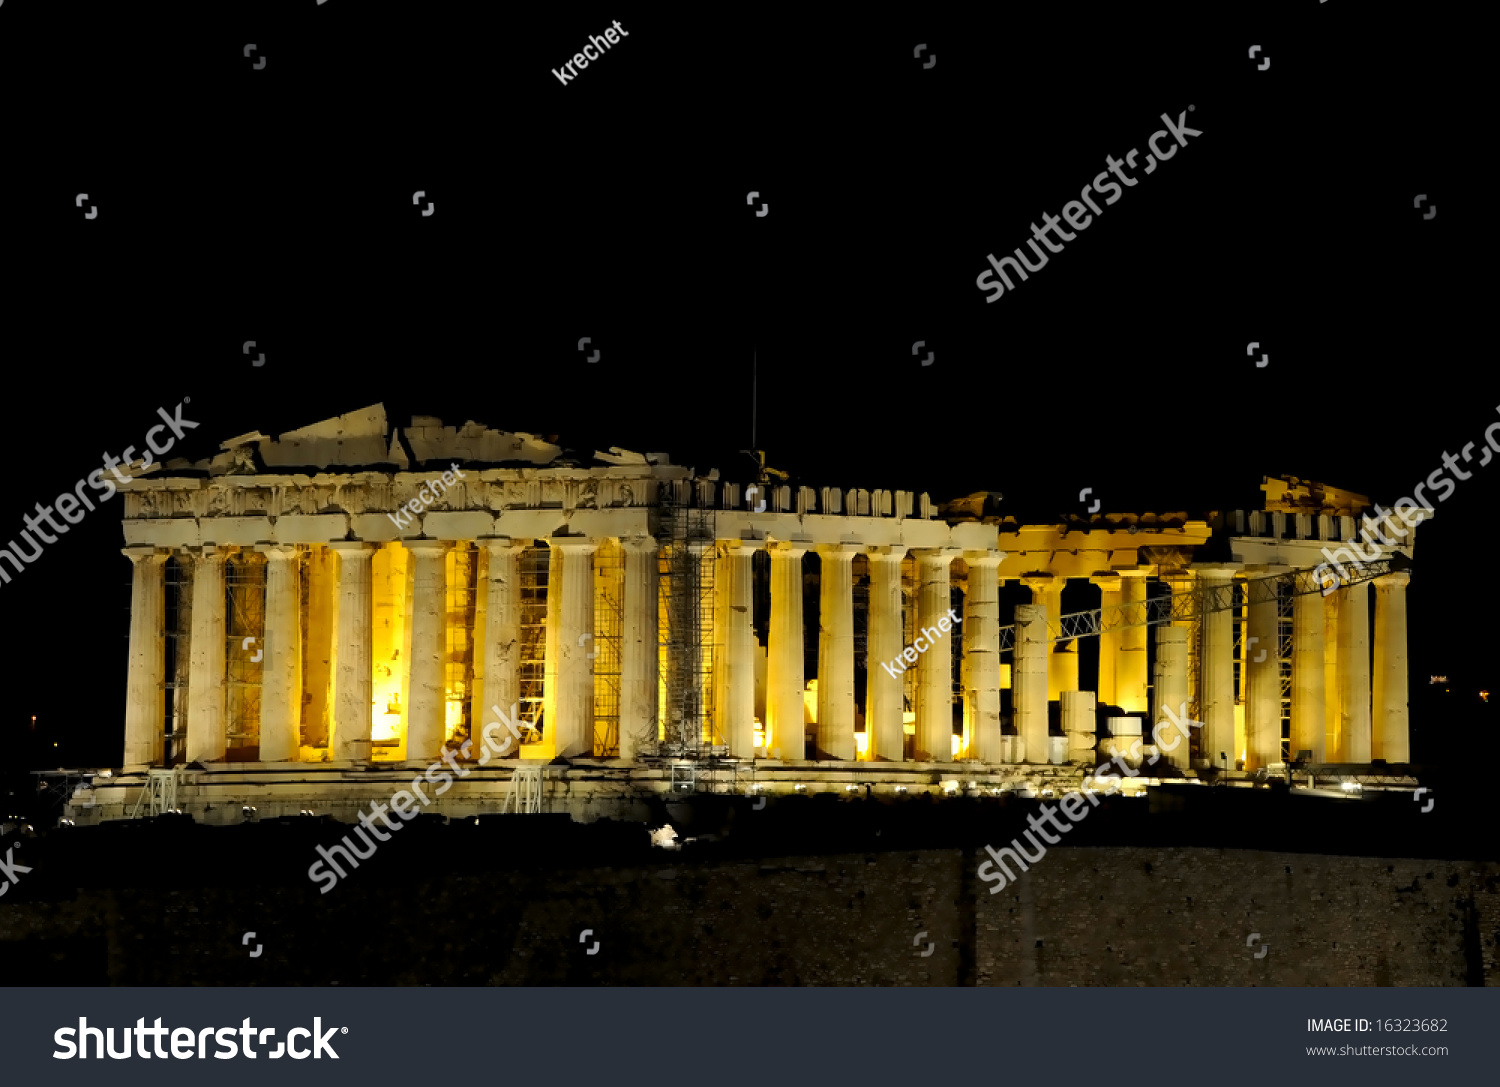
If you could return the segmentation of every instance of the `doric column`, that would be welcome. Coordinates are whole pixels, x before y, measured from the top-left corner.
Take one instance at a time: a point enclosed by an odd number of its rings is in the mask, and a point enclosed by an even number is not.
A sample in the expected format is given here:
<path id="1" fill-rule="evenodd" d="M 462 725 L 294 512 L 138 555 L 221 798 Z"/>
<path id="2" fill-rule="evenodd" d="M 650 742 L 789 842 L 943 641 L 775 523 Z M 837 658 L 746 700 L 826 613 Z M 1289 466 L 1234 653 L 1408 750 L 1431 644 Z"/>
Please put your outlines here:
<path id="1" fill-rule="evenodd" d="M 1047 676 L 1046 671 L 1047 651 L 1050 645 L 1045 608 L 1039 605 L 1019 605 L 1015 609 L 1014 667 L 1012 677 L 1014 721 L 1017 733 L 1024 747 L 1024 762 L 1045 764 L 1049 762 Z"/>
<path id="2" fill-rule="evenodd" d="M 1323 598 L 1324 632 L 1324 669 L 1326 698 L 1324 755 L 1328 764 L 1347 762 L 1347 737 L 1343 729 L 1341 708 L 1342 690 L 1340 679 L 1338 640 L 1340 611 L 1345 594 L 1336 590 Z"/>
<path id="3" fill-rule="evenodd" d="M 951 584 L 950 571 L 952 558 L 962 552 L 958 549 L 938 548 L 916 550 L 918 581 L 918 634 L 912 646 L 918 653 L 916 723 L 918 761 L 953 762 L 952 738 L 953 734 L 952 689 Z"/>
<path id="4" fill-rule="evenodd" d="M 210 543 L 203 546 L 195 555 L 190 643 L 190 671 L 188 688 L 187 761 L 202 763 L 223 761 L 225 754 L 226 611 L 223 550 Z"/>
<path id="5" fill-rule="evenodd" d="M 768 545 L 771 557 L 771 614 L 768 651 L 767 692 L 767 749 L 774 756 L 779 749 L 781 759 L 790 761 L 804 759 L 805 733 L 803 699 L 803 586 L 801 559 L 807 548 L 778 542 Z"/>
<path id="6" fill-rule="evenodd" d="M 1343 598 L 1339 604 L 1338 659 L 1340 690 L 1341 730 L 1344 737 L 1344 760 L 1351 763 L 1366 764 L 1371 758 L 1370 665 L 1369 640 L 1369 581 L 1362 581 L 1339 590 L 1337 594 Z"/>
<path id="7" fill-rule="evenodd" d="M 1326 762 L 1326 749 L 1325 650 L 1324 633 L 1325 619 L 1322 597 L 1315 593 L 1305 593 L 1293 597 L 1292 682 L 1292 733 L 1289 758 L 1295 759 L 1299 750 L 1311 750 L 1314 765 Z"/>
<path id="8" fill-rule="evenodd" d="M 408 696 L 406 759 L 407 763 L 430 763 L 439 757 L 446 735 L 446 689 L 444 671 L 446 648 L 446 554 L 451 544 L 442 540 L 407 539 L 402 541 L 414 561 L 413 606 L 411 633 L 410 689 Z"/>
<path id="9" fill-rule="evenodd" d="M 487 558 L 484 643 L 482 648 L 483 678 L 480 703 L 473 707 L 471 714 L 475 735 L 482 738 L 484 726 L 498 720 L 492 708 L 497 705 L 508 717 L 520 698 L 519 667 L 521 632 L 520 557 L 530 539 L 487 538 L 477 542 L 484 548 Z M 519 754 L 514 741 L 503 754 L 512 756 Z M 504 732 L 494 734 L 497 745 L 505 738 Z"/>
<path id="10" fill-rule="evenodd" d="M 1153 737 L 1159 735 L 1161 739 L 1157 746 L 1170 765 L 1184 771 L 1191 768 L 1192 731 L 1187 723 L 1190 716 L 1187 706 L 1188 696 L 1188 640 L 1190 632 L 1187 628 L 1164 623 L 1155 627 L 1156 651 L 1154 691 L 1156 704 L 1153 713 Z"/>
<path id="11" fill-rule="evenodd" d="M 1242 666 L 1245 671 L 1246 705 L 1245 713 L 1246 749 L 1246 770 L 1256 770 L 1281 761 L 1281 701 L 1279 607 L 1274 587 L 1256 583 L 1261 579 L 1283 573 L 1288 568 L 1277 566 L 1256 567 L 1247 578 L 1246 630 Z"/>
<path id="12" fill-rule="evenodd" d="M 849 545 L 834 544 L 817 546 L 820 559 L 820 589 L 817 710 L 817 754 L 848 761 L 855 760 L 855 714 L 852 564 L 854 549 Z"/>
<path id="13" fill-rule="evenodd" d="M 651 537 L 620 539 L 624 557 L 622 660 L 619 737 L 619 755 L 621 759 L 636 759 L 641 744 L 656 741 L 658 732 L 658 633 L 659 611 L 658 592 L 659 560 L 657 543 Z M 750 687 L 753 699 L 753 674 Z"/>
<path id="14" fill-rule="evenodd" d="M 1233 609 L 1221 607 L 1202 615 L 1203 645 L 1201 665 L 1201 716 L 1206 734 L 1204 752 L 1210 765 L 1233 768 L 1238 755 L 1234 750 L 1235 716 L 1233 614 Z M 1193 564 L 1207 598 L 1221 603 L 1238 569 L 1238 564 Z"/>
<path id="15" fill-rule="evenodd" d="M 580 538 L 553 538 L 548 542 L 562 555 L 562 588 L 558 634 L 558 658 L 555 667 L 549 663 L 546 674 L 556 682 L 555 720 L 546 723 L 546 728 L 553 738 L 552 757 L 572 758 L 589 757 L 593 752 L 593 678 L 588 646 L 578 644 L 593 632 L 592 557 L 597 547 L 596 541 Z M 549 588 L 549 613 L 553 606 Z"/>
<path id="16" fill-rule="evenodd" d="M 337 541 L 327 545 L 337 557 L 337 588 L 334 649 L 334 714 L 329 746 L 331 759 L 364 761 L 372 758 L 373 591 L 372 566 L 375 549 L 371 544 L 361 541 Z"/>
<path id="17" fill-rule="evenodd" d="M 971 742 L 970 757 L 986 763 L 999 763 L 1001 758 L 998 568 L 1003 556 L 997 552 L 965 552 L 968 575 L 966 602 L 968 617 L 963 626 L 963 649 L 968 666 L 966 698 L 971 704 Z"/>
<path id="18" fill-rule="evenodd" d="M 1147 642 L 1146 610 L 1148 566 L 1118 570 L 1121 577 L 1121 602 L 1124 607 L 1123 622 L 1129 624 L 1118 632 L 1118 648 L 1115 671 L 1117 705 L 1129 714 L 1145 716 L 1149 713 L 1148 691 Z"/>
<path id="19" fill-rule="evenodd" d="M 168 554 L 149 547 L 123 549 L 122 553 L 133 562 L 131 618 L 129 641 L 129 663 L 123 768 L 128 772 L 161 763 L 164 753 L 164 685 L 165 649 L 163 632 L 165 609 L 163 566 Z"/>
<path id="20" fill-rule="evenodd" d="M 554 759 L 585 759 L 594 753 L 594 663 L 589 659 L 588 639 L 582 636 L 594 634 L 594 593 L 592 589 L 592 556 L 599 545 L 593 540 L 554 537 L 547 541 L 561 564 L 561 597 L 552 597 L 553 587 L 547 584 L 547 619 L 556 611 L 556 659 L 547 661 L 546 679 L 556 692 L 552 714 L 543 724 L 543 745 Z"/>
<path id="21" fill-rule="evenodd" d="M 722 642 L 724 652 L 723 665 L 715 661 L 715 672 L 723 671 L 722 702 L 715 710 L 720 713 L 721 727 L 733 757 L 748 759 L 754 756 L 754 724 L 755 686 L 753 612 L 753 558 L 757 545 L 744 541 L 731 540 L 724 542 L 717 576 L 724 581 L 726 612 L 726 627 Z M 850 693 L 852 708 L 852 668 L 851 664 Z M 851 708 L 850 743 L 853 738 Z M 852 631 L 849 649 L 852 655 Z"/>
<path id="22" fill-rule="evenodd" d="M 299 554 L 296 545 L 270 544 L 256 547 L 267 559 L 264 643 L 259 740 L 259 762 L 295 761 L 299 758 L 301 701 L 298 680 L 298 654 L 300 621 Z"/>
<path id="23" fill-rule="evenodd" d="M 1200 693 L 1198 683 L 1198 659 L 1201 649 L 1201 617 L 1172 619 L 1170 625 L 1188 631 L 1186 643 L 1188 656 L 1187 687 L 1187 701 L 1190 707 L 1198 706 L 1201 714 Z M 1196 577 L 1191 570 L 1175 567 L 1168 567 L 1169 572 L 1160 574 L 1160 580 L 1166 583 L 1172 598 L 1172 614 L 1178 614 L 1194 611 L 1192 593 L 1196 586 Z"/>
<path id="24" fill-rule="evenodd" d="M 1060 688 L 1059 662 L 1053 658 L 1062 646 L 1057 640 L 1060 634 L 1061 592 L 1065 579 L 1049 574 L 1040 574 L 1021 578 L 1022 583 L 1032 591 L 1032 605 L 1045 608 L 1048 633 L 1046 660 L 1048 679 L 1048 702 L 1058 700 Z"/>
<path id="25" fill-rule="evenodd" d="M 1410 762 L 1409 735 L 1407 630 L 1405 596 L 1410 574 L 1401 570 L 1376 579 L 1374 706 L 1376 716 L 1372 729 L 1372 758 L 1382 758 L 1392 765 Z"/>
<path id="26" fill-rule="evenodd" d="M 1103 575 L 1090 578 L 1090 582 L 1101 589 L 1101 632 L 1099 638 L 1099 660 L 1096 690 L 1098 705 L 1117 705 L 1116 669 L 1120 642 L 1120 612 L 1111 610 L 1121 604 L 1122 578 L 1118 575 Z"/>
<path id="27" fill-rule="evenodd" d="M 869 759 L 885 761 L 902 761 L 904 757 L 904 704 L 902 674 L 904 667 L 896 662 L 903 650 L 903 626 L 901 584 L 901 570 L 904 554 L 901 548 L 880 546 L 868 549 L 870 580 L 867 653 L 866 729 L 869 738 Z"/>

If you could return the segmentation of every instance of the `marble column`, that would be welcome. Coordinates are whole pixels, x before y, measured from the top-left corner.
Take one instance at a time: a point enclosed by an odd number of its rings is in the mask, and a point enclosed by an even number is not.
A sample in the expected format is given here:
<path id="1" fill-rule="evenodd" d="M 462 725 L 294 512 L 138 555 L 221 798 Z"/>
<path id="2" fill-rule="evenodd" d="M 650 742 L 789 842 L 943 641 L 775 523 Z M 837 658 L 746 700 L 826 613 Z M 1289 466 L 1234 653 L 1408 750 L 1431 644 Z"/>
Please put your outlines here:
<path id="1" fill-rule="evenodd" d="M 481 754 L 485 727 L 500 720 L 494 706 L 512 720 L 519 718 L 519 668 L 521 632 L 520 559 L 530 540 L 499 537 L 478 540 L 486 555 L 484 642 L 481 651 L 483 665 L 481 699 L 471 712 L 477 749 L 475 757 Z M 504 730 L 491 730 L 493 745 L 500 745 L 508 737 L 513 741 L 499 757 L 519 755 L 519 746 Z"/>
<path id="2" fill-rule="evenodd" d="M 1202 615 L 1203 646 L 1201 664 L 1201 715 L 1205 732 L 1204 755 L 1211 766 L 1233 768 L 1238 755 L 1234 750 L 1235 716 L 1233 608 L 1221 607 Z M 1205 594 L 1205 600 L 1223 604 L 1240 564 L 1193 564 Z"/>
<path id="3" fill-rule="evenodd" d="M 950 569 L 953 556 L 961 553 L 957 548 L 916 549 L 918 584 L 918 632 L 912 647 L 918 651 L 916 722 L 918 760 L 945 763 L 953 761 L 952 634 Z"/>
<path id="4" fill-rule="evenodd" d="M 1147 686 L 1148 673 L 1146 612 L 1148 567 L 1118 570 L 1121 578 L 1122 621 L 1129 624 L 1119 631 L 1115 671 L 1116 704 L 1130 714 L 1145 717 L 1150 711 Z"/>
<path id="5" fill-rule="evenodd" d="M 1246 632 L 1243 641 L 1244 650 L 1242 664 L 1245 674 L 1246 771 L 1257 770 L 1281 761 L 1281 701 L 1279 604 L 1274 586 L 1260 580 L 1286 572 L 1286 566 L 1259 567 L 1247 574 Z"/>
<path id="6" fill-rule="evenodd" d="M 160 764 L 164 756 L 164 695 L 165 655 L 164 632 L 165 604 L 163 568 L 168 554 L 147 546 L 121 550 L 133 563 L 126 720 L 123 768 L 127 773 Z"/>
<path id="7" fill-rule="evenodd" d="M 1155 626 L 1156 651 L 1154 693 L 1156 703 L 1153 713 L 1153 742 L 1171 766 L 1184 771 L 1191 768 L 1192 731 L 1188 704 L 1188 641 L 1190 630 L 1166 623 Z"/>
<path id="8" fill-rule="evenodd" d="M 259 744 L 259 762 L 296 761 L 299 757 L 301 704 L 298 675 L 300 557 L 296 545 L 271 544 L 256 547 L 267 559 L 264 652 Z"/>
<path id="9" fill-rule="evenodd" d="M 562 554 L 562 588 L 558 634 L 558 659 L 555 670 L 549 666 L 548 673 L 556 678 L 556 720 L 548 723 L 547 731 L 553 736 L 552 757 L 587 758 L 593 754 L 593 675 L 586 635 L 593 635 L 592 556 L 597 546 L 595 541 L 582 538 L 553 538 L 548 542 Z"/>
<path id="10" fill-rule="evenodd" d="M 1120 641 L 1120 612 L 1111 610 L 1121 605 L 1121 592 L 1122 580 L 1119 575 L 1101 575 L 1090 578 L 1090 582 L 1101 589 L 1101 632 L 1099 638 L 1099 654 L 1098 677 L 1096 686 L 1097 702 L 1102 705 L 1117 705 L 1116 670 Z"/>
<path id="11" fill-rule="evenodd" d="M 1055 659 L 1055 654 L 1063 647 L 1057 640 L 1060 634 L 1061 593 L 1065 579 L 1049 574 L 1041 574 L 1021 578 L 1022 582 L 1031 592 L 1033 605 L 1045 608 L 1048 633 L 1046 660 L 1048 679 L 1048 701 L 1058 701 L 1060 692 L 1060 662 Z"/>
<path id="12" fill-rule="evenodd" d="M 1292 733 L 1289 758 L 1295 760 L 1299 750 L 1310 750 L 1313 764 L 1326 763 L 1326 735 L 1327 729 L 1325 672 L 1324 609 L 1321 596 L 1315 593 L 1304 593 L 1293 597 L 1292 681 Z"/>
<path id="13" fill-rule="evenodd" d="M 1369 580 L 1341 588 L 1337 594 L 1343 597 L 1339 606 L 1338 657 L 1340 686 L 1341 730 L 1345 738 L 1345 760 L 1350 763 L 1367 764 L 1371 758 L 1370 657 L 1369 646 Z"/>
<path id="14" fill-rule="evenodd" d="M 1012 678 L 1013 697 L 1012 702 L 1015 727 L 1025 752 L 1016 761 L 1041 764 L 1049 763 L 1047 679 L 1046 664 L 1050 641 L 1045 608 L 1039 605 L 1020 605 L 1015 608 L 1014 664 Z"/>
<path id="15" fill-rule="evenodd" d="M 847 761 L 855 760 L 855 714 L 852 562 L 855 550 L 849 545 L 834 544 L 817 546 L 820 562 L 820 590 L 816 743 L 818 756 Z"/>
<path id="16" fill-rule="evenodd" d="M 190 671 L 188 687 L 187 761 L 201 763 L 222 762 L 226 752 L 225 722 L 226 672 L 226 606 L 224 569 L 225 551 L 210 543 L 204 545 L 195 555 L 190 643 Z"/>
<path id="17" fill-rule="evenodd" d="M 442 540 L 406 539 L 402 543 L 411 554 L 414 564 L 413 608 L 411 629 L 410 689 L 408 697 L 406 759 L 407 763 L 426 765 L 439 758 L 446 736 L 446 688 L 444 670 L 446 651 L 446 556 L 450 543 Z"/>
<path id="18" fill-rule="evenodd" d="M 751 542 L 731 540 L 725 542 L 718 572 L 725 582 L 726 628 L 724 639 L 724 680 L 721 725 L 733 758 L 752 759 L 755 753 L 754 725 L 755 687 L 753 612 L 753 557 L 758 545 Z M 715 672 L 721 670 L 716 661 Z"/>
<path id="19" fill-rule="evenodd" d="M 767 670 L 767 749 L 771 757 L 791 761 L 804 759 L 805 736 L 803 690 L 803 583 L 801 561 L 807 548 L 777 541 L 768 545 L 771 557 L 771 610 Z"/>
<path id="20" fill-rule="evenodd" d="M 635 759 L 643 744 L 655 743 L 658 736 L 659 572 L 658 544 L 652 537 L 620 539 L 624 557 L 623 620 L 619 741 L 619 758 Z"/>
<path id="21" fill-rule="evenodd" d="M 904 553 L 899 547 L 879 546 L 868 549 L 870 579 L 867 657 L 866 727 L 869 738 L 868 758 L 880 761 L 904 761 L 904 701 L 902 677 L 903 667 L 894 662 L 904 649 L 901 583 L 901 570 Z"/>
<path id="22" fill-rule="evenodd" d="M 1324 633 L 1325 716 L 1324 756 L 1328 764 L 1347 762 L 1347 736 L 1343 728 L 1341 707 L 1342 693 L 1338 645 L 1341 607 L 1344 597 L 1342 592 L 1336 591 L 1323 598 Z"/>
<path id="23" fill-rule="evenodd" d="M 329 746 L 331 759 L 337 761 L 366 761 L 372 759 L 373 683 L 373 590 L 372 569 L 375 547 L 365 541 L 335 541 L 327 546 L 337 557 L 337 590 L 334 650 L 334 717 Z"/>
<path id="24" fill-rule="evenodd" d="M 1374 581 L 1376 592 L 1374 664 L 1374 711 L 1376 716 L 1372 728 L 1372 758 L 1381 758 L 1392 764 L 1408 763 L 1410 759 L 1409 736 L 1407 627 L 1405 593 L 1411 577 L 1407 571 L 1385 574 Z"/>
<path id="25" fill-rule="evenodd" d="M 966 601 L 968 616 L 962 632 L 965 657 L 968 663 L 967 674 L 968 694 L 972 691 L 971 746 L 969 757 L 987 763 L 1001 762 L 1001 754 L 998 568 L 1003 556 L 999 552 L 965 552 L 968 575 Z"/>

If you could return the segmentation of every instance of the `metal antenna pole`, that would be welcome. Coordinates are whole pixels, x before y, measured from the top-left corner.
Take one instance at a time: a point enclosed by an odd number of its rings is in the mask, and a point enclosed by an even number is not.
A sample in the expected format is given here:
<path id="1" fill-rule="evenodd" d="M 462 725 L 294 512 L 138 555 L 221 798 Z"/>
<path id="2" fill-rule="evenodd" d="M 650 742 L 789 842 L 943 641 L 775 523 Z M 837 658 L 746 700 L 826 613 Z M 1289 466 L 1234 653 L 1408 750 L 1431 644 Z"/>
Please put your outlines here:
<path id="1" fill-rule="evenodd" d="M 751 448 L 756 450 L 757 399 L 758 395 L 757 387 L 758 381 L 758 356 L 753 350 L 752 379 L 752 439 Z"/>

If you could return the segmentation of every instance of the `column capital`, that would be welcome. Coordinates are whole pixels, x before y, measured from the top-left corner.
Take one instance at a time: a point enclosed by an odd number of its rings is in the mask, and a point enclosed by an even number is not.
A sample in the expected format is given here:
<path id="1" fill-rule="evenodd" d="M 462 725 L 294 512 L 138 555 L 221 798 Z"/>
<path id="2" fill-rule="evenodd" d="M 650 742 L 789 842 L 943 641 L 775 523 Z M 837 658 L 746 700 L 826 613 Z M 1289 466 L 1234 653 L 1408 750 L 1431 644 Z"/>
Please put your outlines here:
<path id="1" fill-rule="evenodd" d="M 646 536 L 636 536 L 632 537 L 618 537 L 618 543 L 622 550 L 628 553 L 656 553 L 659 549 L 659 543 L 654 537 Z"/>
<path id="2" fill-rule="evenodd" d="M 399 541 L 403 547 L 416 553 L 424 553 L 441 555 L 446 553 L 451 547 L 454 541 L 433 539 L 418 538 L 414 539 L 409 538 Z"/>
<path id="3" fill-rule="evenodd" d="M 268 559 L 280 559 L 285 560 L 295 558 L 299 553 L 297 544 L 271 543 L 263 543 L 254 545 L 253 551 L 266 555 Z"/>
<path id="4" fill-rule="evenodd" d="M 477 545 L 482 546 L 492 553 L 506 549 L 521 550 L 533 545 L 535 539 L 524 537 L 479 537 L 473 541 Z"/>
<path id="5" fill-rule="evenodd" d="M 170 551 L 146 545 L 129 547 L 121 549 L 121 554 L 137 564 L 142 562 L 153 563 L 162 563 L 169 557 Z"/>
<path id="6" fill-rule="evenodd" d="M 223 562 L 228 556 L 232 547 L 219 545 L 212 543 L 206 543 L 196 547 L 189 548 L 188 551 L 197 562 Z"/>
<path id="7" fill-rule="evenodd" d="M 1138 564 L 1129 566 L 1111 567 L 1111 573 L 1121 577 L 1149 577 L 1155 574 L 1154 566 L 1147 564 Z"/>
<path id="8" fill-rule="evenodd" d="M 992 567 L 997 569 L 1006 556 L 1003 551 L 964 551 L 962 556 L 969 567 L 976 567 L 983 568 Z"/>
<path id="9" fill-rule="evenodd" d="M 1122 587 L 1122 576 L 1117 573 L 1091 575 L 1089 579 L 1090 583 L 1106 591 L 1120 591 Z"/>
<path id="10" fill-rule="evenodd" d="M 564 553 L 591 553 L 598 549 L 599 540 L 586 537 L 547 537 L 545 539 L 549 547 L 558 549 Z"/>
<path id="11" fill-rule="evenodd" d="M 820 556 L 847 561 L 852 561 L 856 553 L 860 550 L 859 546 L 854 544 L 834 543 L 830 544 L 814 544 L 814 549 Z"/>
<path id="12" fill-rule="evenodd" d="M 1054 584 L 1063 580 L 1050 573 L 1037 573 L 1033 574 L 1022 575 L 1018 580 L 1029 589 L 1045 592 L 1051 589 Z"/>
<path id="13" fill-rule="evenodd" d="M 1238 563 L 1193 563 L 1189 567 L 1192 573 L 1206 580 L 1216 580 L 1229 581 L 1242 569 L 1244 564 Z"/>
<path id="14" fill-rule="evenodd" d="M 912 556 L 920 561 L 931 562 L 947 561 L 951 562 L 953 558 L 960 557 L 963 553 L 962 548 L 944 547 L 935 547 L 933 548 L 916 548 L 911 550 Z"/>
<path id="15" fill-rule="evenodd" d="M 803 544 L 785 541 L 772 541 L 768 540 L 766 544 L 767 551 L 774 557 L 778 556 L 789 558 L 799 558 L 806 554 L 808 547 Z"/>
<path id="16" fill-rule="evenodd" d="M 337 552 L 342 556 L 361 557 L 372 557 L 376 549 L 376 545 L 365 541 L 330 541 L 326 546 L 331 550 Z"/>
<path id="17" fill-rule="evenodd" d="M 724 552 L 729 554 L 748 553 L 764 549 L 764 541 L 729 538 L 717 541 Z"/>
<path id="18" fill-rule="evenodd" d="M 896 545 L 866 545 L 861 549 L 871 561 L 877 559 L 896 562 L 904 561 L 907 550 L 904 546 Z"/>
<path id="19" fill-rule="evenodd" d="M 1393 571 L 1375 578 L 1373 582 L 1377 589 L 1392 590 L 1399 588 L 1404 589 L 1410 582 L 1411 576 L 1409 571 Z"/>

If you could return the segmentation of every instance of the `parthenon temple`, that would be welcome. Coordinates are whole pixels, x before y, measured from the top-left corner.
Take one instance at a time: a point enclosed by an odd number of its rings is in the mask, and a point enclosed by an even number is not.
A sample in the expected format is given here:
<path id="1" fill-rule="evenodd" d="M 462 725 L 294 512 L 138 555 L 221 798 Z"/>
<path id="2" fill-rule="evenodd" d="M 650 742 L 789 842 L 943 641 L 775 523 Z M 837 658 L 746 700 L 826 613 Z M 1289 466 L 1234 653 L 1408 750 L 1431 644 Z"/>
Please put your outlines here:
<path id="1" fill-rule="evenodd" d="M 1238 780 L 1291 763 L 1398 767 L 1409 763 L 1406 593 L 1415 526 L 1382 535 L 1353 563 L 1347 551 L 1369 499 L 1292 477 L 1264 479 L 1264 510 L 1066 515 L 1046 524 L 1019 524 L 994 491 L 940 503 L 914 492 L 790 486 L 759 464 L 742 484 L 619 447 L 582 456 L 536 436 L 422 417 L 392 428 L 379 404 L 273 438 L 255 432 L 227 440 L 211 459 L 128 470 L 123 531 L 133 579 L 123 764 L 75 792 L 69 815 L 82 822 L 131 814 L 153 777 L 172 776 L 170 806 L 187 812 L 348 813 L 447 754 L 470 770 L 434 808 L 458 816 L 516 807 L 516 780 L 527 770 L 549 808 L 585 818 L 628 811 L 630 797 L 677 787 L 841 793 L 863 785 L 928 793 L 1081 779 L 1107 751 L 1152 762 L 1147 778 Z M 516 744 L 480 765 L 478 737 L 500 712 L 524 724 Z M 1152 728 L 1183 713 L 1195 723 L 1190 741 L 1157 751 Z M 1324 548 L 1346 556 L 1330 568 Z"/>

